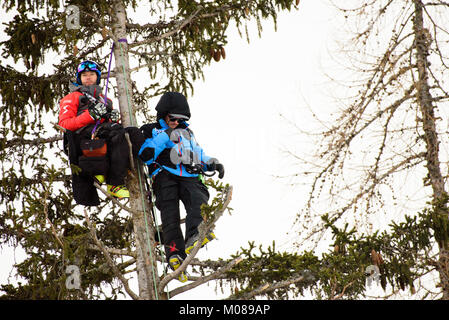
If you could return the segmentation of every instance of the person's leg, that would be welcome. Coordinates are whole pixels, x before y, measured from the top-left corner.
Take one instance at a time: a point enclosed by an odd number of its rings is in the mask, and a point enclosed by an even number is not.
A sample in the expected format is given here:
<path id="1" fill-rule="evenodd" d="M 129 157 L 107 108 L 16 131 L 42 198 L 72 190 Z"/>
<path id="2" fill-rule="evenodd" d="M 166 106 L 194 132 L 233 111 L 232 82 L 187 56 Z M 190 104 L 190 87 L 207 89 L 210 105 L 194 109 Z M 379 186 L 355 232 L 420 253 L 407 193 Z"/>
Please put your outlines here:
<path id="1" fill-rule="evenodd" d="M 157 176 L 153 185 L 153 189 L 156 199 L 156 206 L 161 213 L 162 227 L 162 231 L 166 255 L 168 262 L 172 255 L 177 254 L 183 259 L 186 257 L 185 250 L 185 244 L 180 224 L 179 195 L 177 182 L 169 176 L 171 175 L 161 171 Z"/>
<path id="2" fill-rule="evenodd" d="M 108 154 L 110 163 L 109 169 L 106 178 L 106 183 L 110 185 L 116 186 L 120 186 L 125 184 L 125 178 L 129 165 L 129 149 L 128 144 L 124 135 L 124 130 L 117 130 L 107 141 Z"/>
<path id="3" fill-rule="evenodd" d="M 181 182 L 180 188 L 180 197 L 185 207 L 186 211 L 186 231 L 185 236 L 186 242 L 190 239 L 198 234 L 198 226 L 203 220 L 201 213 L 201 205 L 207 203 L 209 199 L 209 193 L 206 186 L 203 185 L 199 180 L 195 179 L 186 179 Z"/>

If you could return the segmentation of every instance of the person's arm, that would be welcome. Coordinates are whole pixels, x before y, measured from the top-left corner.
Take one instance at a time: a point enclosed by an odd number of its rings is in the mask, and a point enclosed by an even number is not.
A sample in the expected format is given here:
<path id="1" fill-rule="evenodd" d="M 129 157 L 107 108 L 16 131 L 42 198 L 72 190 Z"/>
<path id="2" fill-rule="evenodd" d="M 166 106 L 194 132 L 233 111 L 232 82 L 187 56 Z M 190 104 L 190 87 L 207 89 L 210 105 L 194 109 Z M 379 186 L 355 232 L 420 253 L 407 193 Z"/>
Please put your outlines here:
<path id="1" fill-rule="evenodd" d="M 165 148 L 173 146 L 173 142 L 170 141 L 169 135 L 165 132 L 161 132 L 155 136 L 154 135 L 150 138 L 147 138 L 140 148 L 139 152 L 139 156 L 146 164 L 150 164 L 156 160 L 159 155 Z"/>
<path id="2" fill-rule="evenodd" d="M 77 114 L 79 103 L 79 97 L 74 92 L 64 97 L 60 102 L 60 107 L 59 120 L 58 122 L 59 126 L 71 131 L 75 131 L 87 125 L 92 124 L 95 122 L 87 110 L 77 116 Z"/>

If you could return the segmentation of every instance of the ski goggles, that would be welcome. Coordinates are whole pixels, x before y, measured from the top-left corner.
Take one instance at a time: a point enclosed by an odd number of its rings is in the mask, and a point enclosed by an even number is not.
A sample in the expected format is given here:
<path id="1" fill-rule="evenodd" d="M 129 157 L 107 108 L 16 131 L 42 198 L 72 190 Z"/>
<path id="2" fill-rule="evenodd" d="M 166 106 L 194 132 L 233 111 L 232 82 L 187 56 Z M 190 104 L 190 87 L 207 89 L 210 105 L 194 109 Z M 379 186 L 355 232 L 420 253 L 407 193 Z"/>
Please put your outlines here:
<path id="1" fill-rule="evenodd" d="M 80 73 L 84 71 L 97 71 L 101 72 L 101 71 L 96 63 L 91 61 L 84 61 L 78 65 L 77 72 Z"/>

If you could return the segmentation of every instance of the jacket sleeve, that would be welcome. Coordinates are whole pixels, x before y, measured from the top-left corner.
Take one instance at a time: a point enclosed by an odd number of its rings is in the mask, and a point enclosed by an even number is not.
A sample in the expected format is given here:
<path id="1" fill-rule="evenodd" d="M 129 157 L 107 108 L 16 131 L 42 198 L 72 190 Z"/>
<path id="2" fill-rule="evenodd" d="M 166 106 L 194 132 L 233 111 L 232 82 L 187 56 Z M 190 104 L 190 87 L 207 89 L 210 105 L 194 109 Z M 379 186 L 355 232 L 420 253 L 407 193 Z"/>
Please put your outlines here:
<path id="1" fill-rule="evenodd" d="M 174 144 L 170 140 L 169 135 L 165 132 L 161 132 L 155 136 L 146 139 L 142 145 L 139 151 L 139 156 L 146 164 L 150 164 L 154 162 L 161 152 L 166 148 L 171 148 Z"/>
<path id="2" fill-rule="evenodd" d="M 60 102 L 60 108 L 59 119 L 58 124 L 62 127 L 68 130 L 75 131 L 87 125 L 95 123 L 95 122 L 87 110 L 77 116 L 78 109 L 79 103 L 79 96 L 74 93 L 71 93 L 63 98 Z"/>

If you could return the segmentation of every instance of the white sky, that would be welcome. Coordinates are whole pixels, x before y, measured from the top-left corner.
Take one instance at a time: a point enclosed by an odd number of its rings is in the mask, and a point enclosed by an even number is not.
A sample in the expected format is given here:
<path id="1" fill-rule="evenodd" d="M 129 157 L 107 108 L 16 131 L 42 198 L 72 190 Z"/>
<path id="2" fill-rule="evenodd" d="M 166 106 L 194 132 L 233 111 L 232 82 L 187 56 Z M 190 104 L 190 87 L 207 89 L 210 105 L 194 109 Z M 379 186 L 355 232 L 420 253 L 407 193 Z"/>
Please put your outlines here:
<path id="1" fill-rule="evenodd" d="M 190 123 L 197 139 L 207 154 L 216 157 L 224 164 L 226 172 L 223 181 L 234 186 L 233 200 L 230 205 L 234 210 L 232 215 L 225 214 L 219 221 L 215 233 L 218 238 L 200 251 L 198 257 L 204 259 L 228 258 L 242 247 L 246 247 L 249 240 L 266 247 L 276 240 L 278 250 L 289 250 L 295 234 L 289 234 L 296 214 L 307 195 L 307 189 L 292 188 L 272 175 L 288 173 L 289 163 L 281 154 L 282 148 L 301 141 L 302 137 L 292 136 L 287 129 L 284 120 L 278 115 L 281 113 L 292 119 L 305 129 L 308 122 L 305 111 L 305 100 L 310 105 L 325 110 L 328 106 L 324 105 L 323 84 L 325 80 L 320 66 L 326 57 L 326 50 L 332 30 L 332 9 L 323 0 L 301 1 L 298 11 L 279 13 L 277 33 L 275 32 L 271 20 L 263 22 L 262 38 L 258 38 L 256 28 L 250 30 L 250 44 L 239 37 L 235 29 L 231 28 L 228 32 L 229 43 L 226 47 L 227 58 L 217 63 L 213 61 L 210 66 L 205 68 L 205 81 L 196 81 L 194 96 L 189 99 L 192 115 Z M 215 292 L 215 285 L 211 284 L 175 297 L 181 299 L 213 299 L 227 296 Z M 10 249 L 3 249 L 0 253 L 0 283 L 5 283 L 14 259 Z"/>

